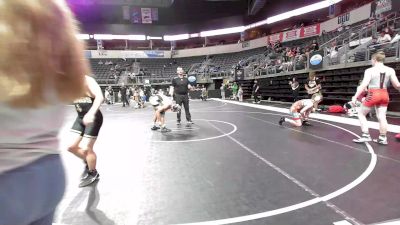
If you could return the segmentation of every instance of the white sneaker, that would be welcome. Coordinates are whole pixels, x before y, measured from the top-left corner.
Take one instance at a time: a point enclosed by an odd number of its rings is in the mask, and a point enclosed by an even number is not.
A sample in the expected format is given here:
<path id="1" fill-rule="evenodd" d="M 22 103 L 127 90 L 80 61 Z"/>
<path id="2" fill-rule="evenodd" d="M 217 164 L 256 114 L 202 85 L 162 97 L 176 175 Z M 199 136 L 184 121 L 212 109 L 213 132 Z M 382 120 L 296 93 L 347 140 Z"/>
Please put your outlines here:
<path id="1" fill-rule="evenodd" d="M 387 145 L 388 143 L 387 138 L 383 138 L 379 137 L 378 139 L 373 139 L 373 142 L 383 145 Z"/>
<path id="2" fill-rule="evenodd" d="M 372 141 L 371 136 L 369 135 L 364 134 L 358 139 L 353 139 L 353 142 L 358 143 L 363 143 Z"/>

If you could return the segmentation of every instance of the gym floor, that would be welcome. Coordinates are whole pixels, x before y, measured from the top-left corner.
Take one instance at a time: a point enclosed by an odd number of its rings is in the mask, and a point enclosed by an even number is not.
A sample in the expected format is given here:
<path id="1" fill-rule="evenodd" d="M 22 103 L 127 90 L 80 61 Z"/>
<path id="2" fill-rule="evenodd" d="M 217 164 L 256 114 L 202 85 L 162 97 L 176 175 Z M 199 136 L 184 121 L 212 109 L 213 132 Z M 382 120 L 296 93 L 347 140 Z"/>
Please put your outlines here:
<path id="1" fill-rule="evenodd" d="M 325 120 L 313 119 L 310 127 L 291 128 L 287 124 L 281 128 L 277 123 L 284 112 L 279 109 L 270 111 L 251 104 L 238 105 L 227 101 L 191 101 L 191 112 L 195 124 L 187 128 L 184 122 L 179 128 L 176 124 L 176 113 L 167 112 L 167 126 L 173 131 L 167 134 L 151 130 L 153 113 L 152 106 L 144 109 L 123 108 L 119 105 L 103 105 L 104 123 L 95 147 L 98 158 L 99 181 L 89 187 L 78 188 L 79 178 L 83 168 L 81 160 L 64 150 L 62 154 L 66 170 L 68 183 L 65 195 L 56 213 L 55 224 L 70 225 L 127 225 L 202 224 L 280 225 L 371 224 L 400 218 L 400 150 L 393 133 L 389 133 L 389 146 L 380 146 L 374 143 L 366 144 L 356 144 L 351 142 L 360 132 L 359 127 Z M 74 108 L 70 107 L 67 123 L 61 133 L 63 150 L 71 141 L 69 130 L 76 116 Z M 378 130 L 372 130 L 371 135 L 377 136 Z"/>

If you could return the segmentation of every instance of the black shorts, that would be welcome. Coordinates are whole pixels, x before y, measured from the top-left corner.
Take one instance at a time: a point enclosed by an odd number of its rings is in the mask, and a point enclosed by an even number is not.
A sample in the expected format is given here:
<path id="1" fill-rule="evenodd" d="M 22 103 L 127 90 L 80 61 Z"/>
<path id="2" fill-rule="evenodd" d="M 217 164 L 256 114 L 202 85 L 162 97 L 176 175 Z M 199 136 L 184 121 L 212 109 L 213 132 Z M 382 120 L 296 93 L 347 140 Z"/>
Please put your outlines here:
<path id="1" fill-rule="evenodd" d="M 81 135 L 79 136 L 90 138 L 97 138 L 103 122 L 103 117 L 101 112 L 100 111 L 96 114 L 94 122 L 88 126 L 85 126 L 83 123 L 83 117 L 77 117 L 72 127 L 71 131 L 77 133 Z"/>

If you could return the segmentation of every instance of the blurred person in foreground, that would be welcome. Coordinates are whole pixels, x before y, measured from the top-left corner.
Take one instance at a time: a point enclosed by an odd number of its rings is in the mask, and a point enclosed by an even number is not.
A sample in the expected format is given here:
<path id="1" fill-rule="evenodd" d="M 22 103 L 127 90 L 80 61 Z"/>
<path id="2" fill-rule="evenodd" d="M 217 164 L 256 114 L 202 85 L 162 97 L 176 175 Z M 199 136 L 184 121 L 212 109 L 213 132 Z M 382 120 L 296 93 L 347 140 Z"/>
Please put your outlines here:
<path id="1" fill-rule="evenodd" d="M 89 68 L 83 54 L 83 47 L 76 38 L 76 23 L 70 11 L 63 0 L 7 0 L 0 2 L 0 65 L 0 225 L 52 225 L 55 208 L 62 198 L 65 188 L 65 179 L 63 166 L 59 154 L 59 144 L 58 133 L 64 122 L 64 104 L 71 102 L 85 93 L 85 74 L 89 74 Z"/>

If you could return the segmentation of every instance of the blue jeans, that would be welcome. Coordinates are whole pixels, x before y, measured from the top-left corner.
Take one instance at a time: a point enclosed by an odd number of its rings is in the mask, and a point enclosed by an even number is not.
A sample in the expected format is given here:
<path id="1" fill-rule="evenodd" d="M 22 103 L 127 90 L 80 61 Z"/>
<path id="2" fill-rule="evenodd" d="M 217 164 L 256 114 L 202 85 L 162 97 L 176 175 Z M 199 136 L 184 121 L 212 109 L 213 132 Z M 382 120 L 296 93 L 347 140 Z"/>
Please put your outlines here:
<path id="1" fill-rule="evenodd" d="M 62 199 L 65 188 L 65 176 L 63 166 L 59 155 L 47 155 L 25 166 L 9 171 L 4 174 L 0 175 L 0 225 L 51 225 L 53 220 L 54 211 L 58 204 Z"/>

